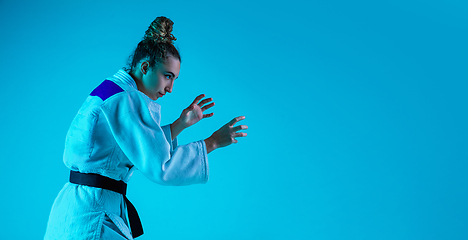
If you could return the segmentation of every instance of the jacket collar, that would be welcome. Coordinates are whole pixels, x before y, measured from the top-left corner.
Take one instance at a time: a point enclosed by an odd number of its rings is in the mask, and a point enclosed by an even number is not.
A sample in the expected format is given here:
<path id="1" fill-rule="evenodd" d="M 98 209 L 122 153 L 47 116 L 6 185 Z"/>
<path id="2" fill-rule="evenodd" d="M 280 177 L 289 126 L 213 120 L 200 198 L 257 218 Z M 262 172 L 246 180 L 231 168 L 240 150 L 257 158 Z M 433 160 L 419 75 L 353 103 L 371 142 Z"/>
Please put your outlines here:
<path id="1" fill-rule="evenodd" d="M 137 90 L 138 90 L 137 87 L 136 82 L 134 80 L 124 69 L 120 69 L 118 72 L 113 75 L 113 77 L 127 84 Z"/>

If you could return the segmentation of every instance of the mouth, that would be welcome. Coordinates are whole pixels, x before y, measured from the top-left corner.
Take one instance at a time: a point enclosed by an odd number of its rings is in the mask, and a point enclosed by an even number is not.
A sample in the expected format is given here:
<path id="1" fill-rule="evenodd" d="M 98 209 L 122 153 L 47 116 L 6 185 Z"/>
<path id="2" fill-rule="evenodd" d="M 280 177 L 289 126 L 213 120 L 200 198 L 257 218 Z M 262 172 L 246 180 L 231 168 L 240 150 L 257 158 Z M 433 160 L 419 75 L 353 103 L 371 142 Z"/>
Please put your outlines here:
<path id="1" fill-rule="evenodd" d="M 166 94 L 162 94 L 158 92 L 158 96 L 161 97 L 162 97 Z"/>

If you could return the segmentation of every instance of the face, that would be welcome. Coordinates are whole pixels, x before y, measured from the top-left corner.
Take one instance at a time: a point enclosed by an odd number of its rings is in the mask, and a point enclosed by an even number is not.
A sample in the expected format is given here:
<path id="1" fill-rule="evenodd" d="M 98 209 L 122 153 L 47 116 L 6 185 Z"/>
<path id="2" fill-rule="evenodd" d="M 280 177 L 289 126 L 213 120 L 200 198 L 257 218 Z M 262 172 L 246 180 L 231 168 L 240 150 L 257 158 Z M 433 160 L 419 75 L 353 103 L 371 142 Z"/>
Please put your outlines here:
<path id="1" fill-rule="evenodd" d="M 166 62 L 161 64 L 157 64 L 151 68 L 148 64 L 148 62 L 143 62 L 140 67 L 142 75 L 140 84 L 137 84 L 140 91 L 144 93 L 153 100 L 163 97 L 167 93 L 171 93 L 175 79 L 177 79 L 179 75 L 180 69 L 180 61 L 171 56 L 166 59 Z"/>

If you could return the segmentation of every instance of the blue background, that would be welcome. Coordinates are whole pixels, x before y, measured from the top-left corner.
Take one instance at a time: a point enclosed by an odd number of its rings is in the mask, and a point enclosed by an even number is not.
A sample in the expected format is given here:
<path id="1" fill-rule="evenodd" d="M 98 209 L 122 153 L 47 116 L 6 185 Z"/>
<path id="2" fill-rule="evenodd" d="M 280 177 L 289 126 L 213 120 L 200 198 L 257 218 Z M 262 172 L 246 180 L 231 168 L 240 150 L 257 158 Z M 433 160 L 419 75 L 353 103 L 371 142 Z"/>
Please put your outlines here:
<path id="1" fill-rule="evenodd" d="M 44 234 L 50 209 L 57 194 L 68 178 L 68 172 L 62 161 L 64 139 L 71 121 L 88 94 L 102 81 L 122 67 L 154 18 L 163 15 L 175 21 L 174 34 L 183 59 L 180 77 L 175 84 L 173 93 L 161 99 L 163 124 L 172 123 L 199 93 L 205 93 L 216 102 L 214 117 L 201 122 L 181 134 L 178 141 L 186 143 L 205 138 L 234 117 L 245 114 L 248 137 L 239 139 L 239 143 L 209 154 L 210 178 L 208 184 L 179 187 L 165 187 L 153 183 L 137 172 L 129 185 L 129 197 L 140 212 L 145 231 L 142 239 L 468 239 L 468 107 L 468 44 L 468 5 L 466 1 L 419 1 L 415 0 L 349 1 L 338 0 L 304 1 L 26 1 L 1 0 L 0 5 L 0 62 L 2 77 L 0 90 L 1 112 L 1 199 L 2 213 L 0 239 L 40 239 Z"/>

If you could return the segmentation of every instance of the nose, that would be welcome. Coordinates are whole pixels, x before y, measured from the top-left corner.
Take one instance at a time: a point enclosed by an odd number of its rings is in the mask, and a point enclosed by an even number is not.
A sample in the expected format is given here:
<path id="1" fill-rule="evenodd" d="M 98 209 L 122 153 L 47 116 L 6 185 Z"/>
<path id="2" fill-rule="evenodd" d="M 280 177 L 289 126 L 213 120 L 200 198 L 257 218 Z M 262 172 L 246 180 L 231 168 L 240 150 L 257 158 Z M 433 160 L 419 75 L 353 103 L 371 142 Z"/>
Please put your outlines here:
<path id="1" fill-rule="evenodd" d="M 169 86 L 166 87 L 165 91 L 171 93 L 172 93 L 173 85 L 173 81 L 171 81 Z"/>

